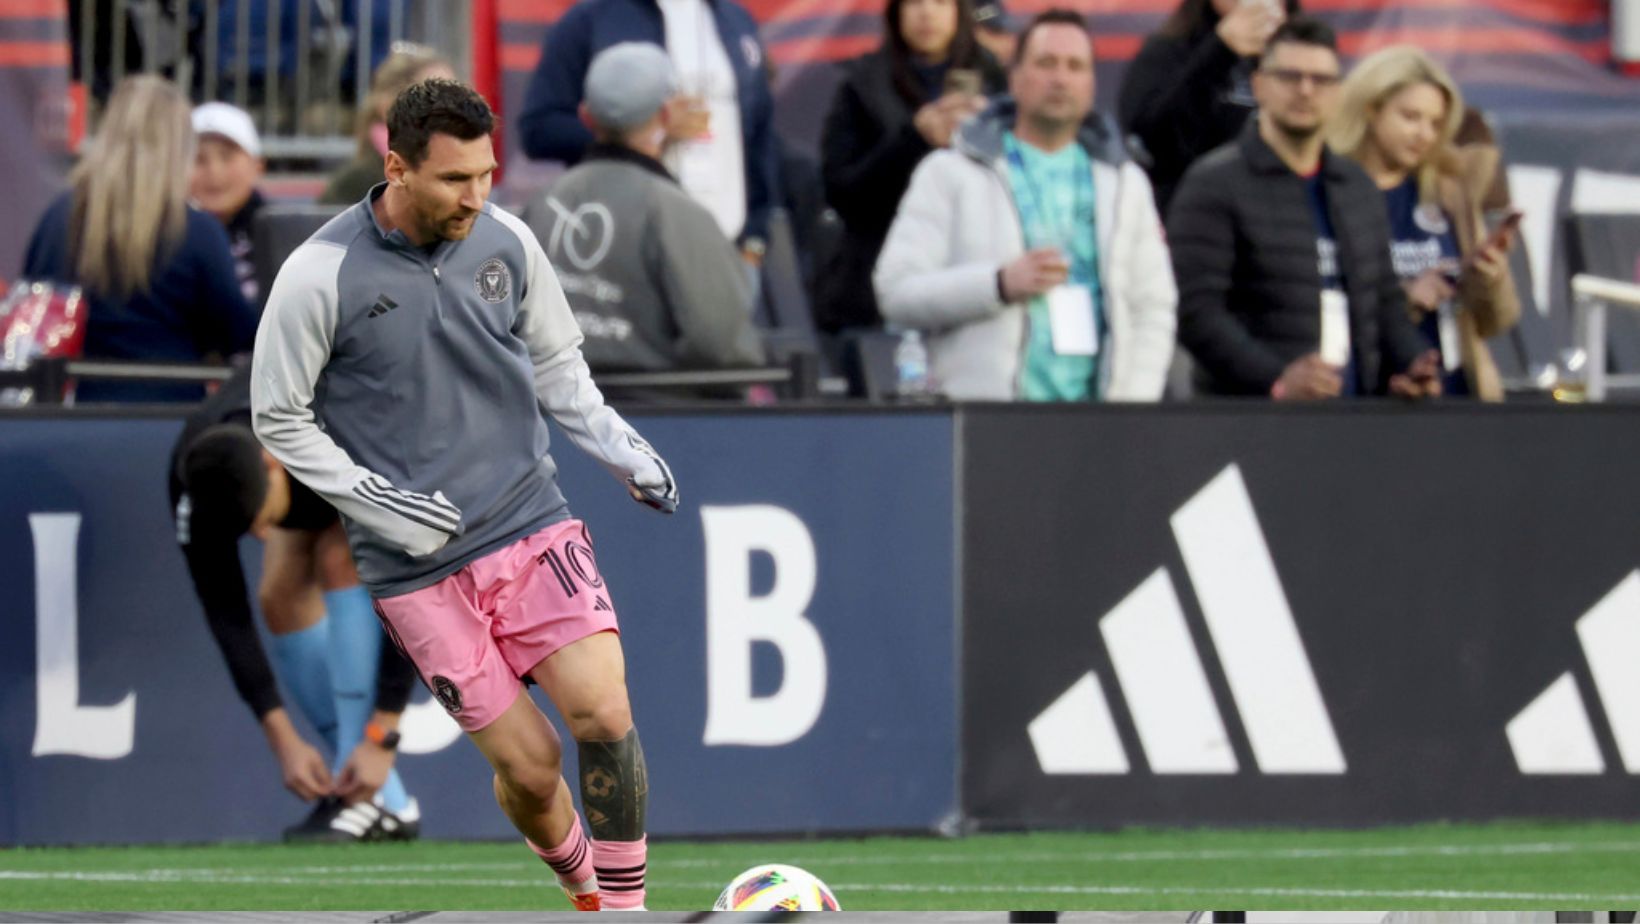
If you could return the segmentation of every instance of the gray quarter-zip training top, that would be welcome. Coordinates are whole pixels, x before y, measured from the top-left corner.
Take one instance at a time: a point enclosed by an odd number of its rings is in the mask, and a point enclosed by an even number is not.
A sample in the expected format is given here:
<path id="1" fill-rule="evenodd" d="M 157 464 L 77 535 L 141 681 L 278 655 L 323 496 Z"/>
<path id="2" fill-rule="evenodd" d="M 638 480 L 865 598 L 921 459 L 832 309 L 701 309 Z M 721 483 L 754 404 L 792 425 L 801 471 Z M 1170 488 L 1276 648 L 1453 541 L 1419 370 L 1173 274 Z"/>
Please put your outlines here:
<path id="1" fill-rule="evenodd" d="M 290 473 L 340 510 L 361 578 L 374 597 L 396 596 L 429 586 L 491 551 L 571 516 L 556 477 L 543 409 L 585 450 L 620 479 L 670 485 L 670 473 L 652 449 L 602 400 L 579 350 L 582 339 L 555 274 L 539 244 L 521 220 L 487 203 L 466 240 L 441 242 L 430 250 L 415 246 L 398 230 L 384 233 L 371 207 L 385 185 L 320 229 L 288 258 L 273 284 L 255 344 L 252 381 L 253 424 L 259 439 Z"/>

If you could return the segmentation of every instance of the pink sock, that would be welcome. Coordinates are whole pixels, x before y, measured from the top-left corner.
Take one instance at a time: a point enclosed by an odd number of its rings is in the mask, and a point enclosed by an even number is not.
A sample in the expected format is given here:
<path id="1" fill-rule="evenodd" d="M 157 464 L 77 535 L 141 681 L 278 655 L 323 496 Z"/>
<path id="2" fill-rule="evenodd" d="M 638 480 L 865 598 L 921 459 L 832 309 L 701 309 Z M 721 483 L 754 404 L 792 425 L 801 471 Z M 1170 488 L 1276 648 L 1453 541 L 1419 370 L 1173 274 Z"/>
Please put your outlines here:
<path id="1" fill-rule="evenodd" d="M 584 894 L 598 890 L 598 883 L 594 872 L 593 853 L 589 846 L 577 815 L 564 841 L 548 850 L 526 839 L 528 845 L 557 875 L 559 882 L 572 894 Z"/>
<path id="2" fill-rule="evenodd" d="M 646 837 L 635 841 L 611 841 L 590 839 L 603 906 L 605 910 L 630 910 L 644 908 L 647 847 Z"/>

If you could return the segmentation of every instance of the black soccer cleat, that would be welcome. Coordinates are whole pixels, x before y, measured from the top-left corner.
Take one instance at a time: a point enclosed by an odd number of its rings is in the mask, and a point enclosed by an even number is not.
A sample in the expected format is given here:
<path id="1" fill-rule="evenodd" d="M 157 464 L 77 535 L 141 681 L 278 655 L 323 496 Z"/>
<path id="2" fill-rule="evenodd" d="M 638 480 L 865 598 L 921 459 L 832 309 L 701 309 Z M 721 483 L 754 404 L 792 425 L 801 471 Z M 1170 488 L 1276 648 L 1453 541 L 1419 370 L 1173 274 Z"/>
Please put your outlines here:
<path id="1" fill-rule="evenodd" d="M 378 817 L 369 835 L 369 840 L 407 842 L 419 839 L 421 815 L 419 809 L 419 803 L 415 798 L 411 798 L 406 808 L 396 813 L 376 805 L 368 806 L 378 812 Z"/>
<path id="2" fill-rule="evenodd" d="M 325 797 L 320 799 L 308 817 L 299 824 L 285 829 L 284 840 L 288 843 L 358 843 L 370 840 L 380 819 L 380 810 L 368 803 L 348 805 L 337 797 Z"/>
<path id="3" fill-rule="evenodd" d="M 345 828 L 334 827 L 341 813 L 347 807 L 338 798 L 326 796 L 318 800 L 304 821 L 284 829 L 283 838 L 286 843 L 315 843 L 359 841 L 360 837 L 350 835 Z"/>

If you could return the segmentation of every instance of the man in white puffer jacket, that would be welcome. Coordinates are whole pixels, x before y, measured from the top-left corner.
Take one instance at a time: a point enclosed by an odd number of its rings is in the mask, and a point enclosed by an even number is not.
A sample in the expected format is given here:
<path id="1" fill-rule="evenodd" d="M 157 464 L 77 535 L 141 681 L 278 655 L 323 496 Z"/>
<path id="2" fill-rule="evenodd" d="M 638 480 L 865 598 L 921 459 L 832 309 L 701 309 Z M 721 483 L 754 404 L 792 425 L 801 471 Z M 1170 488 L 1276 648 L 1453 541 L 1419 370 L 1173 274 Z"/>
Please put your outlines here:
<path id="1" fill-rule="evenodd" d="M 1091 35 L 1079 14 L 1057 9 L 1039 15 L 1023 32 L 1010 78 L 1011 99 L 1002 99 L 962 128 L 950 149 L 933 152 L 917 167 L 873 274 L 881 311 L 890 326 L 922 330 L 928 340 L 932 375 L 950 397 L 966 400 L 1157 401 L 1162 395 L 1175 344 L 1177 292 L 1161 224 L 1146 175 L 1127 156 L 1113 127 L 1090 116 L 1094 94 Z"/>

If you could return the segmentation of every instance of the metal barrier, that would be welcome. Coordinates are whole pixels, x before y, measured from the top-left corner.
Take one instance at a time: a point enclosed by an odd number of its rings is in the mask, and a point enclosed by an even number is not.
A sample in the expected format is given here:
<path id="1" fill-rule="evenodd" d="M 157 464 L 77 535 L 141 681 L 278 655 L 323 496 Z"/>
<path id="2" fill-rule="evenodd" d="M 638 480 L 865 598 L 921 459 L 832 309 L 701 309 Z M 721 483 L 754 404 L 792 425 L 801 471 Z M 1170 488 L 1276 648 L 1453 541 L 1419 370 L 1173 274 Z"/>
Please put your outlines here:
<path id="1" fill-rule="evenodd" d="M 817 355 L 802 353 L 791 356 L 783 367 L 657 372 L 596 373 L 595 380 L 602 389 L 611 391 L 630 390 L 656 392 L 681 391 L 740 386 L 773 385 L 782 399 L 808 402 L 835 391 L 836 383 L 822 380 Z M 47 358 L 36 360 L 24 369 L 0 370 L 0 389 L 27 389 L 32 396 L 30 404 L 49 406 L 60 404 L 67 384 L 78 379 L 160 382 L 206 383 L 226 381 L 238 371 L 233 366 L 148 363 Z"/>
<path id="2" fill-rule="evenodd" d="M 354 115 L 369 85 L 372 70 L 398 43 L 411 42 L 432 48 L 453 61 L 458 74 L 470 71 L 469 25 L 472 0 L 113 0 L 108 5 L 82 0 L 78 9 L 76 58 L 79 78 L 99 99 L 129 73 L 153 73 L 171 77 L 198 101 L 227 101 L 251 113 L 261 133 L 265 156 L 277 160 L 346 160 L 355 150 Z M 129 60 L 125 38 L 129 31 L 135 35 L 138 60 Z M 100 108 L 94 103 L 87 114 L 89 130 L 94 131 Z"/>
<path id="3" fill-rule="evenodd" d="M 1640 375 L 1613 375 L 1608 372 L 1607 341 L 1607 307 L 1613 306 L 1640 311 L 1640 285 L 1633 284 L 1587 274 L 1578 274 L 1572 281 L 1574 300 L 1574 340 L 1581 348 L 1587 401 L 1604 402 L 1611 387 L 1629 388 L 1640 387 Z"/>

